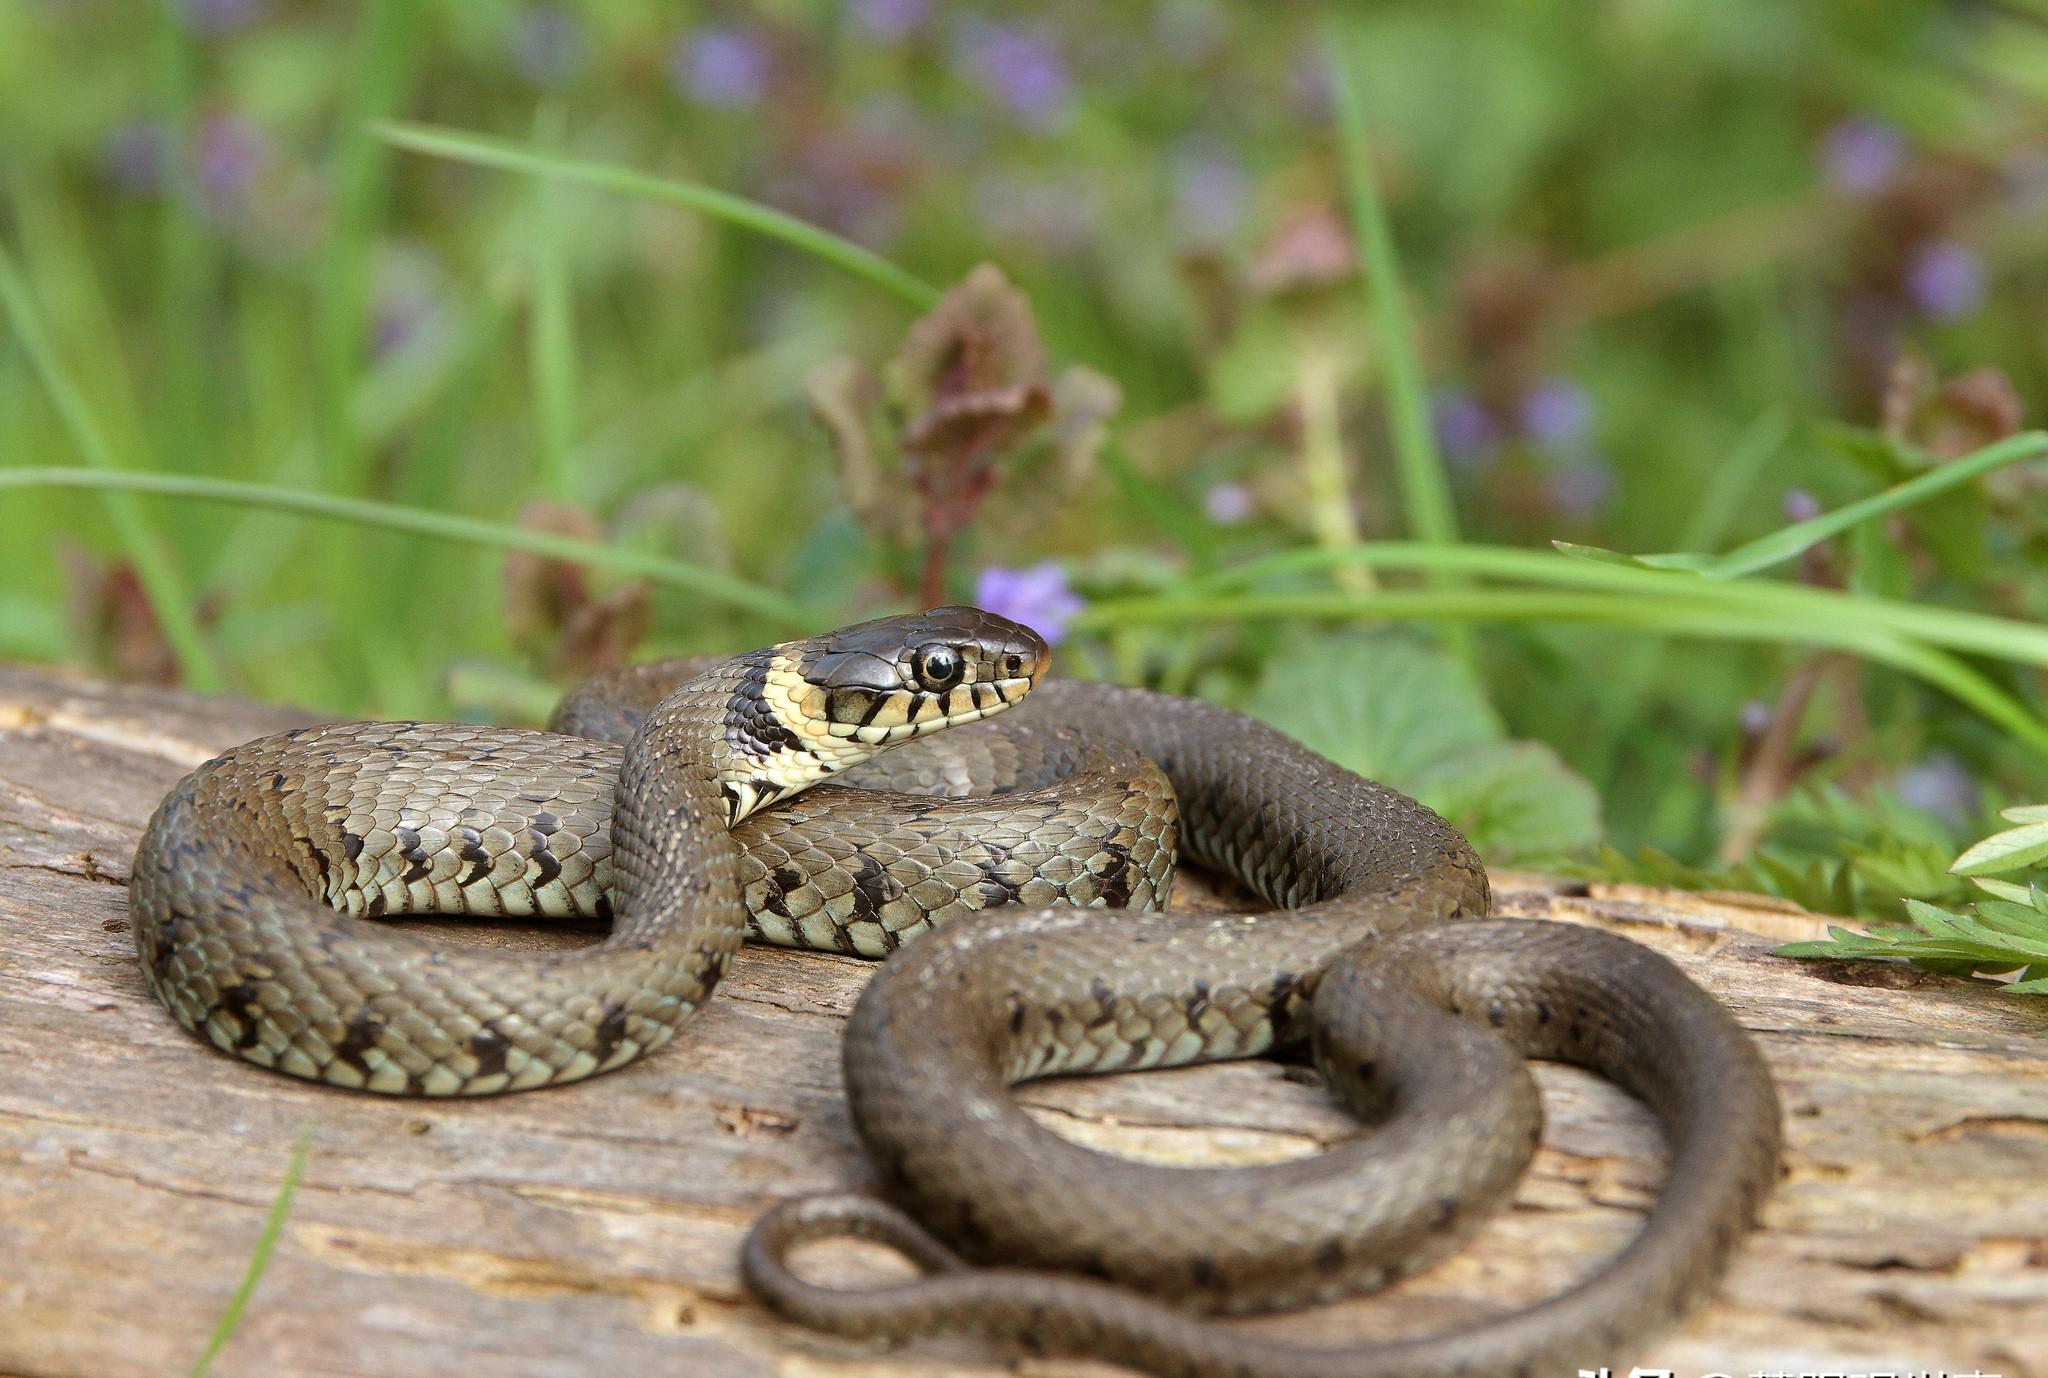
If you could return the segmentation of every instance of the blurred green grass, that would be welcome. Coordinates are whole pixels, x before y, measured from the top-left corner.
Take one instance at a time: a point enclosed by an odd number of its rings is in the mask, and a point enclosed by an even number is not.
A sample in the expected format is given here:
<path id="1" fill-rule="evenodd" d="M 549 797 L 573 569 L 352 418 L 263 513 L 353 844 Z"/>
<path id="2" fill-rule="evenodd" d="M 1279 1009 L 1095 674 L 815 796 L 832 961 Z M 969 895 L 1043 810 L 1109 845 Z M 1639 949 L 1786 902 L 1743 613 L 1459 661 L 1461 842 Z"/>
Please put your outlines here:
<path id="1" fill-rule="evenodd" d="M 1697 863 L 1830 854 L 1861 825 L 1814 829 L 1818 791 L 1874 828 L 1904 807 L 1950 841 L 2048 780 L 2038 732 L 2041 660 L 2022 631 L 2045 602 L 2039 465 L 2008 467 L 1717 591 L 1671 577 L 1569 593 L 1560 555 L 1525 579 L 1362 546 L 1291 563 L 1289 553 L 1401 538 L 1536 548 L 1553 539 L 1629 552 L 1723 550 L 1873 494 L 1997 438 L 1998 398 L 2037 418 L 2048 373 L 2048 272 L 2037 224 L 2048 197 L 2048 18 L 2026 5 L 1789 6 L 1692 0 L 1593 8 L 1568 0 L 1362 5 L 1326 29 L 1311 11 L 1188 1 L 1127 9 L 796 0 L 714 8 L 619 0 L 576 6 L 173 0 L 168 3 L 0 6 L 0 237 L 50 348 L 15 330 L 0 342 L 0 467 L 91 463 L 451 514 L 501 529 L 541 496 L 574 505 L 643 572 L 702 567 L 660 588 L 641 653 L 744 647 L 788 633 L 791 607 L 824 622 L 907 601 L 903 572 L 850 517 L 803 382 L 827 358 L 888 356 L 931 285 L 992 258 L 1030 295 L 1049 356 L 1114 378 L 1124 397 L 1109 449 L 1033 523 L 984 521 L 954 569 L 955 596 L 972 596 L 976 568 L 1061 560 L 1090 605 L 1062 650 L 1071 665 L 1243 702 L 1395 615 L 1477 627 L 1469 674 L 1512 737 L 1546 742 L 1601 800 L 1607 841 Z M 187 682 L 370 716 L 524 713 L 564 671 L 519 639 L 501 549 L 222 503 L 0 487 L 0 655 Z M 381 117 L 476 133 L 500 151 L 495 168 L 462 163 Z M 1338 450 L 1303 440 L 1317 386 L 1332 392 Z M 1985 368 L 2007 391 L 1937 393 L 1939 382 Z M 1889 396 L 1894 444 L 1872 447 L 1821 423 L 1882 428 Z M 636 194 L 686 183 L 700 213 Z M 1803 581 L 1882 601 L 1847 607 Z"/>

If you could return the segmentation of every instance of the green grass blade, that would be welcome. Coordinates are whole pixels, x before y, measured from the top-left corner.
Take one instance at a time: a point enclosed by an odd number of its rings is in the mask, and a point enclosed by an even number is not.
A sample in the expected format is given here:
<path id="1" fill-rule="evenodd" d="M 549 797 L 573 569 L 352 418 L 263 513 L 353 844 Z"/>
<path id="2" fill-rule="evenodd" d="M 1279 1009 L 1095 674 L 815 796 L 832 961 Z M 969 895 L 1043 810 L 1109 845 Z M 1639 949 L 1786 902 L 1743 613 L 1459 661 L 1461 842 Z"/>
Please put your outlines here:
<path id="1" fill-rule="evenodd" d="M 213 248 L 198 215 L 200 195 L 186 157 L 167 158 L 164 173 L 168 189 L 160 210 L 161 260 L 155 345 L 162 358 L 162 381 L 156 429 L 158 461 L 181 471 L 197 468 L 205 451 L 212 400 L 206 371 L 210 285 L 214 275 Z M 192 149 L 197 135 L 197 92 L 195 43 L 184 7 L 175 0 L 160 0 L 157 18 L 162 110 L 172 149 Z"/>
<path id="2" fill-rule="evenodd" d="M 322 484 L 330 491 L 361 492 L 365 456 L 350 413 L 351 391 L 365 351 L 370 258 L 390 165 L 389 153 L 375 136 L 371 123 L 396 107 L 409 80 L 420 44 L 415 39 L 424 8 L 407 0 L 373 0 L 366 6 L 334 171 L 335 211 L 322 258 L 315 312 L 317 426 L 321 439 Z"/>
<path id="3" fill-rule="evenodd" d="M 562 188 L 554 179 L 541 178 L 534 181 L 529 233 L 532 286 L 529 334 L 529 356 L 538 426 L 540 468 L 545 488 L 554 497 L 568 501 L 577 496 L 571 460 L 576 438 L 576 365 L 573 306 L 563 223 Z M 558 147 L 562 142 L 564 119 L 560 103 L 548 100 L 535 115 L 535 141 L 544 147 Z"/>
<path id="4" fill-rule="evenodd" d="M 601 567 L 622 574 L 646 578 L 742 608 L 797 630 L 815 629 L 818 616 L 792 599 L 730 575 L 655 555 L 496 522 L 377 501 L 274 486 L 163 473 L 61 468 L 0 468 L 0 487 L 63 487 L 149 493 L 258 507 L 503 550 L 514 550 Z"/>
<path id="5" fill-rule="evenodd" d="M 1731 606 L 1724 600 L 1670 596 L 1656 599 L 1572 590 L 1486 589 L 1403 589 L 1341 594 L 1311 593 L 1180 595 L 1107 601 L 1091 605 L 1072 621 L 1076 629 L 1106 631 L 1129 625 L 1277 618 L 1589 623 L 1664 635 L 1823 646 L 1848 651 L 1911 674 L 1955 696 L 2035 749 L 2048 753 L 2048 725 L 1963 663 L 1901 636 L 1844 620 L 1793 621 L 1770 612 Z"/>
<path id="6" fill-rule="evenodd" d="M 381 121 L 374 128 L 389 143 L 406 150 L 466 163 L 573 182 L 631 196 L 678 205 L 783 242 L 874 283 L 923 311 L 939 299 L 939 289 L 865 248 L 793 216 L 751 200 L 694 183 L 658 177 L 625 167 L 564 157 L 503 140 L 413 122 Z"/>
<path id="7" fill-rule="evenodd" d="M 205 641 L 193 611 L 194 604 L 183 575 L 131 491 L 110 483 L 104 502 L 122 548 L 131 563 L 186 682 L 198 690 L 217 692 L 226 687 L 226 679 Z M 120 471 L 102 431 L 47 334 L 27 285 L 5 247 L 0 245 L 0 304 L 82 457 L 101 475 L 119 477 Z M 0 474 L 23 472 L 0 468 Z"/>
<path id="8" fill-rule="evenodd" d="M 279 1188 L 251 1253 L 243 1276 L 202 1351 L 188 1372 L 188 1378 L 205 1378 L 213 1362 L 234 1334 L 266 1270 L 290 1210 L 307 1161 L 312 1135 L 312 1126 L 308 1124 L 301 1129 Z"/>
<path id="9" fill-rule="evenodd" d="M 1808 549 L 1857 525 L 1912 507 L 1995 470 L 2048 453 L 2048 433 L 2034 431 L 2012 436 L 1932 469 L 1868 497 L 1761 537 L 1721 556 L 1708 558 L 1683 552 L 1636 557 L 1649 566 L 1692 569 L 1710 578 L 1727 579 L 1752 574 L 1797 557 Z"/>
<path id="10" fill-rule="evenodd" d="M 1354 62 L 1355 36 L 1333 19 L 1324 30 L 1335 97 L 1345 184 L 1386 380 L 1387 404 L 1408 529 L 1415 540 L 1448 544 L 1458 539 L 1456 518 L 1434 431 L 1396 247 L 1371 169 L 1360 77 Z"/>
<path id="11" fill-rule="evenodd" d="M 1890 600 L 1803 585 L 1749 579 L 1710 581 L 1683 574 L 1574 558 L 1553 552 L 1472 544 L 1430 545 L 1408 542 L 1368 542 L 1352 547 L 1290 550 L 1246 562 L 1190 581 L 1178 590 L 1182 598 L 1200 598 L 1244 588 L 1264 580 L 1320 570 L 1333 564 L 1354 561 L 1379 569 L 1447 571 L 1560 587 L 1634 594 L 1644 598 L 1674 597 L 1708 602 L 1752 616 L 1781 618 L 1796 628 L 1823 629 L 1841 621 L 1913 638 L 1957 652 L 1983 655 L 2015 663 L 2048 666 L 2048 628 L 2010 618 Z"/>

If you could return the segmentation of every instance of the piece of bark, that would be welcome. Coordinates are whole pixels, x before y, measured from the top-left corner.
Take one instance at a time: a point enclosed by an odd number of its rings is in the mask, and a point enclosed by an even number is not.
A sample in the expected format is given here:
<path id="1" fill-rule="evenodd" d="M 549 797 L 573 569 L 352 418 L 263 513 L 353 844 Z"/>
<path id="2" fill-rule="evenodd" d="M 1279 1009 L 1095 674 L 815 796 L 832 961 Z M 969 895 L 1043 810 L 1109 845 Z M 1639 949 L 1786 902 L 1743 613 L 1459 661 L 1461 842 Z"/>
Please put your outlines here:
<path id="1" fill-rule="evenodd" d="M 253 1303 L 212 1371 L 221 1375 L 378 1375 L 540 1378 L 605 1373 L 862 1378 L 1111 1375 L 1107 1366 L 956 1338 L 882 1349 L 808 1334 L 764 1313 L 739 1286 L 734 1261 L 747 1224 L 776 1197 L 868 1181 L 840 1095 L 839 1028 L 872 967 L 849 958 L 748 948 L 715 1000 L 667 1049 L 630 1069 L 570 1088 L 471 1102 L 398 1101 L 313 1087 L 216 1054 L 177 1028 L 144 988 L 126 926 L 125 881 L 141 823 L 174 779 L 219 749 L 309 716 L 159 691 L 120 689 L 0 666 L 0 1376 L 109 1378 L 182 1372 L 193 1362 L 239 1281 L 301 1129 L 311 1136 L 304 1180 Z M 1775 905 L 1620 887 L 1585 892 L 1534 877 L 1500 876 L 1504 912 L 1608 926 L 1670 954 L 1754 1030 L 1777 1075 L 1787 1110 L 1788 1173 L 1716 1302 L 1648 1356 L 1586 1355 L 1583 1365 L 1653 1363 L 1684 1375 L 1927 1369 L 2048 1378 L 2048 1004 L 1906 969 L 1771 959 L 1772 942 L 1819 933 L 1819 921 Z M 1243 1324 L 1265 1335 L 1325 1343 L 1451 1328 L 1549 1294 L 1593 1269 L 1625 1240 L 1658 1187 L 1658 1137 L 1646 1112 L 1590 1075 L 1541 1066 L 1549 1123 L 1536 1165 L 1509 1211 L 1460 1256 L 1381 1297 Z M 1312 1151 L 1352 1129 L 1301 1069 L 1254 1063 L 1039 1084 L 1019 1093 L 1048 1123 L 1090 1145 L 1169 1163 L 1242 1163 Z M 882 1250 L 834 1244 L 807 1254 L 807 1268 L 854 1279 L 902 1272 Z M 488 926 L 460 941 L 540 944 L 589 939 Z"/>

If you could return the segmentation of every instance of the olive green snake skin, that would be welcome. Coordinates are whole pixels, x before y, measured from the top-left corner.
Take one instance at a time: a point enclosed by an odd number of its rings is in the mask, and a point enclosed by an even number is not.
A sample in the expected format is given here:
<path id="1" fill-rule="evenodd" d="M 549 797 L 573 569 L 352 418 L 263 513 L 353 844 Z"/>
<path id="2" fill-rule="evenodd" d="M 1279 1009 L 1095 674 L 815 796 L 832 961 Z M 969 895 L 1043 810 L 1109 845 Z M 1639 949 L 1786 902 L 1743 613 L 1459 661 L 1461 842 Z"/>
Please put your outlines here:
<path id="1" fill-rule="evenodd" d="M 276 1069 L 353 1088 L 413 1094 L 485 1094 L 567 1081 L 617 1067 L 660 1045 L 709 995 L 742 936 L 880 956 L 937 923 L 878 971 L 849 1023 L 844 1061 L 855 1126 L 899 1207 L 858 1195 L 783 1201 L 754 1227 L 741 1262 L 749 1286 L 790 1319 L 849 1335 L 910 1338 L 948 1329 L 1025 1338 L 1170 1375 L 1211 1376 L 1542 1375 L 1628 1361 L 1714 1287 L 1778 1173 L 1779 1109 L 1767 1068 L 1732 1017 L 1663 958 L 1612 935 L 1568 925 L 1489 919 L 1486 874 L 1461 837 L 1433 813 L 1226 709 L 1142 691 L 1041 678 L 1047 652 L 1030 631 L 973 609 L 935 609 L 701 666 L 669 664 L 613 675 L 566 702 L 556 722 L 602 739 L 440 724 L 342 724 L 256 741 L 200 768 L 163 802 L 138 849 L 130 909 L 144 971 L 175 1017 L 223 1050 Z M 1667 1185 L 1635 1241 L 1591 1278 L 1550 1300 L 1453 1333 L 1369 1346 L 1303 1349 L 1193 1316 L 1297 1306 L 1383 1286 L 1451 1250 L 1506 1201 L 1539 1136 L 1540 1106 L 1524 1057 L 1585 1064 L 1647 1102 L 1672 1150 Z M 1037 1125 L 1007 1094 L 1020 1079 L 1245 1057 L 1308 1042 L 1328 1083 L 1375 1129 L 1316 1158 L 1232 1170 L 1148 1167 L 1087 1150 Z M 438 947 L 361 921 L 381 913 L 425 912 L 610 916 L 611 934 L 593 949 L 520 957 Z M 923 1270 L 918 1279 L 856 1291 L 808 1282 L 787 1261 L 804 1241 L 838 1233 L 891 1243 Z M 1176 848 L 1281 908 L 1249 915 L 1116 915 L 1076 906 L 1163 904 Z M 1029 702 L 997 721 L 868 757 L 925 732 L 1001 713 L 1029 689 Z M 792 794 L 838 774 L 869 788 Z"/>

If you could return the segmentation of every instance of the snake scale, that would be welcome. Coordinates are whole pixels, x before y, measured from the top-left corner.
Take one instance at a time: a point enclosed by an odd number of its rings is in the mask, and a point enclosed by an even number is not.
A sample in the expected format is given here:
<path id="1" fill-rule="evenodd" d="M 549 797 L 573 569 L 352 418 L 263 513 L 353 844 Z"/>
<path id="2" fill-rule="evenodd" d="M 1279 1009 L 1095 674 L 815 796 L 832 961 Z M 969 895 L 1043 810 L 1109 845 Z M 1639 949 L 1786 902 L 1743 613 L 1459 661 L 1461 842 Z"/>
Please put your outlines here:
<path id="1" fill-rule="evenodd" d="M 743 936 L 880 956 L 935 925 L 881 968 L 854 1010 L 843 1053 L 854 1122 L 894 1201 L 841 1194 L 783 1201 L 756 1223 L 740 1262 L 749 1285 L 788 1318 L 848 1335 L 910 1338 L 949 1329 L 1026 1338 L 1185 1378 L 1535 1377 L 1622 1362 L 1712 1289 L 1778 1173 L 1779 1107 L 1766 1067 L 1734 1019 L 1662 957 L 1612 935 L 1568 925 L 1490 919 L 1486 873 L 1459 834 L 1430 811 L 1227 709 L 1145 691 L 1042 678 L 1049 654 L 1030 630 L 974 609 L 949 608 L 847 628 L 707 665 L 672 663 L 612 674 L 565 701 L 555 724 L 579 736 L 439 724 L 342 724 L 257 740 L 199 768 L 152 817 L 136 858 L 130 911 L 150 984 L 179 1021 L 230 1054 L 338 1086 L 406 1094 L 486 1094 L 569 1081 L 617 1067 L 662 1044 L 709 995 Z M 1648 1103 L 1672 1149 L 1667 1183 L 1639 1235 L 1598 1273 L 1556 1297 L 1455 1332 L 1368 1346 L 1304 1349 L 1193 1315 L 1287 1308 L 1381 1287 L 1450 1251 L 1504 1203 L 1538 1140 L 1541 1110 L 1525 1057 L 1587 1065 Z M 1007 1093 L 1028 1078 L 1241 1058 L 1300 1043 L 1371 1132 L 1312 1159 L 1230 1170 L 1151 1167 L 1089 1151 L 1036 1124 Z M 517 956 L 439 947 L 361 920 L 400 911 L 608 917 L 609 936 L 583 951 Z M 810 1283 L 788 1264 L 803 1242 L 841 1233 L 890 1243 L 921 1268 L 914 1280 L 857 1290 Z M 1163 905 L 1176 849 L 1279 908 L 1244 915 L 1108 915 L 1089 907 Z"/>

